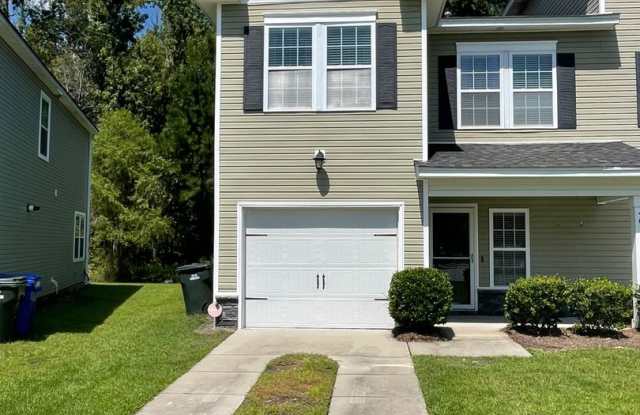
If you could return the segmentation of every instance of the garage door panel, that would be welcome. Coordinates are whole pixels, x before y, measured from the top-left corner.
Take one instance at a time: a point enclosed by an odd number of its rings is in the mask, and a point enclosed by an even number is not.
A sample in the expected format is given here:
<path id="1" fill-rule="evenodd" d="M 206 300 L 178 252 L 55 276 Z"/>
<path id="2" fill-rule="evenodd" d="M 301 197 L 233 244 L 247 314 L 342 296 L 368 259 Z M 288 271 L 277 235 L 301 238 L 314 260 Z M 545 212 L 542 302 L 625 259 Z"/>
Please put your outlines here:
<path id="1" fill-rule="evenodd" d="M 344 208 L 314 209 L 249 209 L 246 216 L 245 267 L 245 323 L 247 327 L 387 328 L 393 327 L 386 301 L 378 301 L 387 297 L 391 277 L 398 268 L 398 210 L 390 208 Z M 316 275 L 325 277 L 325 284 L 317 280 Z"/>
<path id="2" fill-rule="evenodd" d="M 269 301 L 251 300 L 246 300 L 246 323 L 247 327 L 267 328 L 272 327 L 321 328 L 360 328 L 383 329 L 393 328 L 394 324 L 388 313 L 388 303 L 384 301 L 325 300 L 318 300 L 282 299 Z"/>
<path id="3" fill-rule="evenodd" d="M 316 277 L 317 273 L 316 268 L 298 268 L 294 269 L 286 267 L 262 268 L 264 267 L 247 267 L 247 276 L 246 297 L 307 297 L 317 295 L 318 290 Z"/>
<path id="4" fill-rule="evenodd" d="M 391 277 L 395 271 L 395 268 L 375 269 L 360 268 L 348 270 L 340 269 L 328 270 L 325 276 L 326 280 L 325 290 L 321 294 L 326 297 L 355 298 L 366 298 L 372 300 L 376 298 L 386 298 L 388 293 Z"/>

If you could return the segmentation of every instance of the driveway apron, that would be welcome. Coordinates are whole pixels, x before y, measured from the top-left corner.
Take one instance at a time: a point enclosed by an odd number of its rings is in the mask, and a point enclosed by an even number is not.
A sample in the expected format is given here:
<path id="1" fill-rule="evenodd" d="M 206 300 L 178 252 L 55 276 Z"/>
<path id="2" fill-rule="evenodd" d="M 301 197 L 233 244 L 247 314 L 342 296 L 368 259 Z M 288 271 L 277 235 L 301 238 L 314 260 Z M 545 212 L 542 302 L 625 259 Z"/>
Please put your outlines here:
<path id="1" fill-rule="evenodd" d="M 148 415 L 183 414 L 202 414 L 231 415 L 239 406 L 270 360 L 278 356 L 291 353 L 314 353 L 328 356 L 340 363 L 330 408 L 329 415 L 390 414 L 423 415 L 427 413 L 425 404 L 415 372 L 407 344 L 394 340 L 389 331 L 360 330 L 246 329 L 237 331 L 200 362 L 143 408 L 140 414 Z"/>

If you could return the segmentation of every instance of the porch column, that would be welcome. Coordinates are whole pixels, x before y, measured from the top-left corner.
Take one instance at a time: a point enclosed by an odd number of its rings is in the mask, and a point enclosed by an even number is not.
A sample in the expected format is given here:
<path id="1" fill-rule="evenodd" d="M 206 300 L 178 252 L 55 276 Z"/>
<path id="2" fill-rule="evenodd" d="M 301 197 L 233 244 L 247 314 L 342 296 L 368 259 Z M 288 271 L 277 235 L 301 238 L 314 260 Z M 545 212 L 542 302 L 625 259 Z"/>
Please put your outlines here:
<path id="1" fill-rule="evenodd" d="M 632 265 L 633 283 L 634 289 L 638 289 L 640 286 L 640 196 L 635 196 L 632 198 L 633 206 L 633 217 L 634 223 L 632 228 L 633 230 L 633 244 Z M 640 302 L 634 298 L 634 319 L 633 324 L 635 328 L 640 328 Z"/>
<path id="2" fill-rule="evenodd" d="M 423 201 L 422 200 L 423 208 L 423 263 L 425 268 L 429 268 L 431 265 L 430 236 L 430 220 L 429 197 L 429 185 L 428 180 L 423 180 L 423 191 L 422 195 Z"/>

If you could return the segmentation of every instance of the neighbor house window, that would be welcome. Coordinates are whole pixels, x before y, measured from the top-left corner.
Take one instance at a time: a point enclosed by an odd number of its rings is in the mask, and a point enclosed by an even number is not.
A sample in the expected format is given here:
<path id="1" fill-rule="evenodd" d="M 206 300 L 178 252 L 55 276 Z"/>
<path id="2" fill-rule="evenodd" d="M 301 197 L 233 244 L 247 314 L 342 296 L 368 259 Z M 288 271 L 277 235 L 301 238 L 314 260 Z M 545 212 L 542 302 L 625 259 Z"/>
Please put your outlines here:
<path id="1" fill-rule="evenodd" d="M 458 43 L 458 126 L 461 129 L 486 128 L 557 128 L 556 46 L 555 42 L 514 42 L 512 43 Z"/>
<path id="2" fill-rule="evenodd" d="M 370 110 L 374 109 L 375 95 L 375 52 L 373 47 L 375 36 L 375 16 L 370 17 L 371 22 L 320 23 L 323 19 L 319 17 L 317 23 L 313 18 L 305 19 L 305 24 L 283 26 L 271 25 L 265 19 L 267 34 L 265 44 L 265 54 L 269 63 L 265 67 L 265 93 L 264 104 L 268 111 L 327 111 Z"/>
<path id="3" fill-rule="evenodd" d="M 49 161 L 50 147 L 50 137 L 51 115 L 51 102 L 48 96 L 43 92 L 41 93 L 39 122 L 38 135 L 38 154 L 40 158 L 46 161 Z"/>
<path id="4" fill-rule="evenodd" d="M 79 262 L 85 260 L 86 240 L 86 217 L 85 213 L 79 212 L 75 212 L 74 217 L 74 227 L 73 250 L 73 262 Z"/>
<path id="5" fill-rule="evenodd" d="M 492 287 L 506 287 L 519 278 L 528 276 L 530 268 L 529 247 L 529 226 L 528 209 L 490 209 L 490 216 L 490 279 Z"/>

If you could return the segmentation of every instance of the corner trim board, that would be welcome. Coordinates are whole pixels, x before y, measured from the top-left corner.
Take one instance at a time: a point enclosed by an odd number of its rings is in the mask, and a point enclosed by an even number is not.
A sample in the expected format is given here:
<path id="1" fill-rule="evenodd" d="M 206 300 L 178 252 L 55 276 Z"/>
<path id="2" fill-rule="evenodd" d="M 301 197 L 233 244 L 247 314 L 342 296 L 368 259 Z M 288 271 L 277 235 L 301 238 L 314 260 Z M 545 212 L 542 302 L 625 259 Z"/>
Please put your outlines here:
<path id="1" fill-rule="evenodd" d="M 222 28 L 222 4 L 218 3 L 216 6 L 216 49 L 215 78 L 214 117 L 214 202 L 214 219 L 213 242 L 213 296 L 215 301 L 219 291 L 219 273 L 220 267 L 219 256 L 220 248 L 219 244 L 220 240 L 220 159 L 220 124 L 221 102 L 221 70 Z"/>

